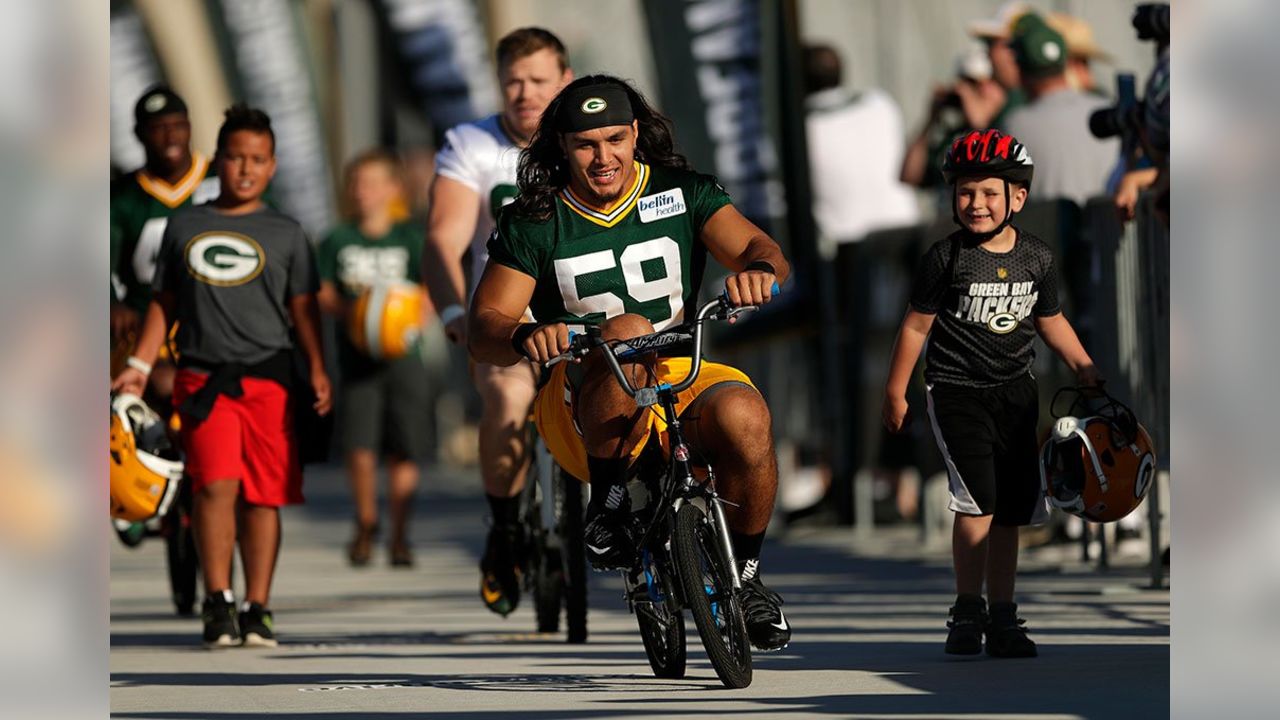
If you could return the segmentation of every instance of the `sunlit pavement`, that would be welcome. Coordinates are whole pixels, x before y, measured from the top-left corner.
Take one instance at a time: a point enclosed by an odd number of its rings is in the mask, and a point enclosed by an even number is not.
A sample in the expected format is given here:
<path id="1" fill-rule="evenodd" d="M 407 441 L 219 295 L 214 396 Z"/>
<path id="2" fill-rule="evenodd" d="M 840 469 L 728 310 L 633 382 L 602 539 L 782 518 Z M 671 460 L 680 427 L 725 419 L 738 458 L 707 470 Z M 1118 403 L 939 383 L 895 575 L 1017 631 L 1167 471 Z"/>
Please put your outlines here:
<path id="1" fill-rule="evenodd" d="M 1158 717 L 1169 715 L 1169 592 L 1145 590 L 1143 568 L 1115 569 L 1104 576 L 1082 565 L 1036 560 L 1048 553 L 1031 553 L 1019 582 L 1021 608 L 1042 655 L 1035 659 L 952 658 L 942 653 L 947 608 L 953 598 L 948 556 L 918 551 L 917 534 L 906 528 L 879 529 L 873 541 L 856 546 L 847 529 L 798 530 L 766 545 L 762 575 L 782 596 L 796 635 L 782 652 L 756 655 L 754 683 L 744 690 L 724 690 L 715 677 L 689 619 L 689 672 L 683 681 L 653 678 L 616 576 L 592 574 L 589 643 L 568 646 L 561 636 L 535 634 L 532 610 L 526 603 L 504 621 L 479 602 L 476 565 L 487 527 L 475 473 L 427 472 L 413 532 L 418 566 L 410 570 L 391 569 L 381 546 L 369 568 L 349 569 L 343 551 L 352 531 L 344 481 L 337 468 L 308 472 L 308 504 L 284 512 L 285 540 L 272 601 L 280 644 L 276 649 L 203 650 L 198 619 L 175 618 L 168 597 L 163 541 L 153 538 L 131 551 L 112 539 L 110 695 L 114 718 L 462 718 L 466 719 L 661 718 L 730 714 L 757 717 L 995 718 Z"/>

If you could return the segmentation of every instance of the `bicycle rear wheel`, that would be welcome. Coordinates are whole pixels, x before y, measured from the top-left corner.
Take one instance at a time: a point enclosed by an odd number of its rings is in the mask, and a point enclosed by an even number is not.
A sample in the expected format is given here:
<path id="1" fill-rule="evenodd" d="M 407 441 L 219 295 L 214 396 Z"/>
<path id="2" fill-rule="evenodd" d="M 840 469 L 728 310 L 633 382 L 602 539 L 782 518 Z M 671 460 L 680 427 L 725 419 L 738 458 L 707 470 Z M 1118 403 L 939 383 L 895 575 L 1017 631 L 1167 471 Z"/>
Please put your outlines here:
<path id="1" fill-rule="evenodd" d="M 179 491 L 165 519 L 165 535 L 167 562 L 172 598 L 177 615 L 185 617 L 192 616 L 197 597 L 197 581 L 199 562 L 191 521 L 193 501 L 190 478 L 184 478 Z"/>
<path id="2" fill-rule="evenodd" d="M 740 598 L 733 590 L 730 569 L 721 551 L 715 528 L 700 505 L 687 502 L 678 510 L 673 538 L 673 545 L 681 587 L 712 665 L 722 683 L 728 688 L 744 688 L 752 682 L 752 658 Z"/>
<path id="3" fill-rule="evenodd" d="M 564 588 L 563 564 L 560 549 L 551 534 L 551 529 L 544 526 L 544 504 L 555 507 L 558 501 L 554 489 L 549 498 L 542 483 L 543 464 L 540 457 L 542 453 L 537 437 L 531 435 L 530 462 L 524 487 L 521 493 L 521 522 L 527 542 L 523 548 L 524 586 L 532 597 L 535 612 L 536 630 L 542 633 L 553 633 L 559 630 Z"/>

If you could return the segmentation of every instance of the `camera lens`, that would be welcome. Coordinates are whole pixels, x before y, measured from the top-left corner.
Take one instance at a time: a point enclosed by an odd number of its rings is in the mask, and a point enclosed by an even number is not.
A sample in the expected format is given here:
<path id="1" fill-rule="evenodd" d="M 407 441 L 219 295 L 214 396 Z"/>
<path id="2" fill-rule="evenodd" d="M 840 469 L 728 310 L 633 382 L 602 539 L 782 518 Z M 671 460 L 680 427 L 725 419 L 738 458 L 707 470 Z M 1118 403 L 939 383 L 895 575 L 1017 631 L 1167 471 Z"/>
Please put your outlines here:
<path id="1" fill-rule="evenodd" d="M 1093 136 L 1100 139 L 1113 137 L 1121 133 L 1123 129 L 1123 119 L 1119 109 L 1115 107 L 1110 107 L 1093 112 L 1089 119 L 1089 129 Z"/>

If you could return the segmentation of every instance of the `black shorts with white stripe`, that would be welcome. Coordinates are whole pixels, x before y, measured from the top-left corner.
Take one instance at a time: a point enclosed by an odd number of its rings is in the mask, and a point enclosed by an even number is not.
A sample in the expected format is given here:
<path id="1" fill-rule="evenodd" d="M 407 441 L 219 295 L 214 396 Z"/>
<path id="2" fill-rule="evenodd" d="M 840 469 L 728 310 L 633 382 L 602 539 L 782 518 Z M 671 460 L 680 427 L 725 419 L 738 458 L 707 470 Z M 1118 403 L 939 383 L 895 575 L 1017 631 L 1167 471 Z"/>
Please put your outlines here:
<path id="1" fill-rule="evenodd" d="M 1039 524 L 1047 520 L 1047 506 L 1041 489 L 1039 475 L 1037 426 L 1039 418 L 1039 399 L 1036 381 L 1029 374 L 997 387 L 975 388 L 941 383 L 930 385 L 927 392 L 929 416 L 936 441 L 947 467 L 951 494 L 950 510 L 972 515 L 994 515 L 993 522 L 1005 526 Z"/>

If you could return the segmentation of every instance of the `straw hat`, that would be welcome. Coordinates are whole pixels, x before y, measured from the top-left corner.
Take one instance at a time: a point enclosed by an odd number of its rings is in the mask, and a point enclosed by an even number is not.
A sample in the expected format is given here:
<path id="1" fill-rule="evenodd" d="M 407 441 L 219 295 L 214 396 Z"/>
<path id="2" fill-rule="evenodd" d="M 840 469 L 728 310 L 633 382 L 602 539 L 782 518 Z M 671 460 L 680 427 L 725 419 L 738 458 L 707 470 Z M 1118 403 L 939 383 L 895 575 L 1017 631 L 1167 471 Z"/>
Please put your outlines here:
<path id="1" fill-rule="evenodd" d="M 1045 16 L 1046 23 L 1061 35 L 1066 43 L 1069 56 L 1078 57 L 1091 61 L 1112 62 L 1112 56 L 1104 51 L 1096 44 L 1092 28 L 1087 21 L 1067 14 L 1054 12 Z"/>

